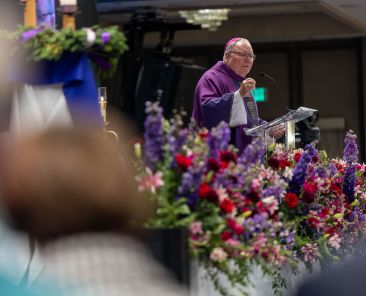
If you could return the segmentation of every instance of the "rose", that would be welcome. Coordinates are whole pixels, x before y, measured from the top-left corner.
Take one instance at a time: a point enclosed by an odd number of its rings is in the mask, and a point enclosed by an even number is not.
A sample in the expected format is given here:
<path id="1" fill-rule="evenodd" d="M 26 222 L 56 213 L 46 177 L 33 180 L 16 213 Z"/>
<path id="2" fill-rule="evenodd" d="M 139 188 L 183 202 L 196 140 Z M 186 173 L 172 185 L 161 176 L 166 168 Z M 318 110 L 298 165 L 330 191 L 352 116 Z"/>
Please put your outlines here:
<path id="1" fill-rule="evenodd" d="M 299 161 L 302 155 L 300 152 L 298 152 L 294 155 L 294 159 L 297 163 Z"/>
<path id="2" fill-rule="evenodd" d="M 226 163 L 233 161 L 231 162 L 236 162 L 237 158 L 237 157 L 234 152 L 228 151 L 220 151 L 220 160 L 224 162 L 228 162 Z"/>
<path id="3" fill-rule="evenodd" d="M 228 198 L 225 198 L 220 204 L 220 208 L 226 213 L 232 213 L 235 207 L 234 203 Z"/>
<path id="4" fill-rule="evenodd" d="M 312 203 L 315 199 L 315 195 L 317 188 L 316 184 L 306 183 L 305 183 L 303 187 L 304 192 L 303 192 L 302 196 L 302 200 L 307 203 Z"/>
<path id="5" fill-rule="evenodd" d="M 179 168 L 185 171 L 192 165 L 192 159 L 181 154 L 176 154 L 175 157 L 176 162 Z"/>
<path id="6" fill-rule="evenodd" d="M 290 192 L 288 193 L 287 193 L 285 197 L 285 201 L 286 205 L 290 208 L 295 208 L 297 206 L 298 202 L 299 199 L 298 199 L 297 195 L 291 192 Z"/>
<path id="7" fill-rule="evenodd" d="M 207 161 L 207 166 L 208 170 L 216 172 L 220 170 L 220 165 L 217 160 L 216 160 L 213 158 L 209 158 Z"/>
<path id="8" fill-rule="evenodd" d="M 208 183 L 202 183 L 199 187 L 198 192 L 198 196 L 203 199 L 206 199 L 212 202 L 217 202 L 218 200 L 218 194 L 212 189 L 211 188 Z"/>
<path id="9" fill-rule="evenodd" d="M 270 157 L 268 160 L 268 164 L 272 169 L 277 170 L 279 167 L 280 163 L 278 159 L 274 157 Z"/>

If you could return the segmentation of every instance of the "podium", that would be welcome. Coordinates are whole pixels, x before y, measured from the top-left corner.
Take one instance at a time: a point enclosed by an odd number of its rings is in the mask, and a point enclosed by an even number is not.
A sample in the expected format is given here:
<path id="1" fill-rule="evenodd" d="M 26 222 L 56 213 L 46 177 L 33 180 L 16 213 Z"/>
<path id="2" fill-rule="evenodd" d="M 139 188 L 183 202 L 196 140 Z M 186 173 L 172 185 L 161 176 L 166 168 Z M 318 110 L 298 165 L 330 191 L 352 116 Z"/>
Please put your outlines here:
<path id="1" fill-rule="evenodd" d="M 295 110 L 291 110 L 284 115 L 269 122 L 265 123 L 253 128 L 245 128 L 244 131 L 246 135 L 262 137 L 264 139 L 268 138 L 271 129 L 281 124 L 285 124 L 285 144 L 288 149 L 295 149 L 295 123 L 312 116 L 317 110 L 305 107 L 300 107 Z"/>

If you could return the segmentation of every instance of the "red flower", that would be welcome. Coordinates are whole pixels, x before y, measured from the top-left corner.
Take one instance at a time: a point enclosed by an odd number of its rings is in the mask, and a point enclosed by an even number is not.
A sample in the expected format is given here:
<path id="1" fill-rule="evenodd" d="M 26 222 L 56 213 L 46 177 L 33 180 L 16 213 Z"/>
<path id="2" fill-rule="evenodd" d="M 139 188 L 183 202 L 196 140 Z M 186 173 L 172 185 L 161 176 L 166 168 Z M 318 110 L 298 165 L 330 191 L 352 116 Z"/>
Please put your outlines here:
<path id="1" fill-rule="evenodd" d="M 220 236 L 220 237 L 222 241 L 226 241 L 232 238 L 232 233 L 231 233 L 227 231 L 223 231 Z"/>
<path id="2" fill-rule="evenodd" d="M 342 189 L 336 184 L 332 183 L 330 186 L 329 190 L 330 192 L 334 191 L 339 194 L 343 193 L 342 192 Z"/>
<path id="3" fill-rule="evenodd" d="M 228 168 L 228 162 L 222 161 L 220 161 L 220 169 L 224 170 Z"/>
<path id="4" fill-rule="evenodd" d="M 230 226 L 228 227 L 232 229 L 235 228 L 236 223 L 235 219 L 231 218 L 228 218 L 226 221 L 228 226 Z"/>
<path id="5" fill-rule="evenodd" d="M 235 207 L 234 203 L 228 198 L 225 198 L 220 204 L 220 208 L 226 213 L 232 213 Z"/>
<path id="6" fill-rule="evenodd" d="M 186 171 L 188 167 L 192 165 L 192 159 L 181 154 L 176 154 L 175 157 L 176 162 L 179 168 L 183 170 L 184 171 Z"/>
<path id="7" fill-rule="evenodd" d="M 208 194 L 211 189 L 209 185 L 206 183 L 202 183 L 199 187 L 198 192 L 198 196 L 203 199 L 205 199 L 206 198 Z"/>
<path id="8" fill-rule="evenodd" d="M 285 198 L 285 202 L 289 208 L 293 208 L 297 206 L 299 200 L 296 194 L 290 192 L 286 194 Z"/>
<path id="9" fill-rule="evenodd" d="M 307 203 L 311 203 L 314 201 L 315 197 L 315 195 L 317 188 L 316 184 L 306 183 L 303 185 L 303 189 L 304 191 L 302 196 L 302 200 Z"/>
<path id="10" fill-rule="evenodd" d="M 256 205 L 258 213 L 263 213 L 267 212 L 267 210 L 264 204 L 262 204 L 264 203 L 260 201 L 256 203 Z"/>
<path id="11" fill-rule="evenodd" d="M 294 159 L 297 163 L 299 161 L 302 155 L 301 153 L 297 152 L 294 156 Z"/>
<path id="12" fill-rule="evenodd" d="M 287 160 L 283 159 L 279 161 L 279 167 L 283 169 L 290 166 L 292 164 Z"/>
<path id="13" fill-rule="evenodd" d="M 240 234 L 244 233 L 244 227 L 240 224 L 236 224 L 233 230 L 234 230 L 234 232 L 238 235 L 242 235 Z"/>
<path id="14" fill-rule="evenodd" d="M 230 161 L 235 162 L 236 162 L 237 158 L 236 154 L 230 151 L 220 151 L 220 159 L 221 161 L 229 163 Z"/>
<path id="15" fill-rule="evenodd" d="M 227 224 L 231 230 L 232 229 L 235 233 L 235 234 L 240 235 L 244 232 L 244 227 L 236 222 L 236 220 L 232 218 L 228 218 L 227 220 Z"/>
<path id="16" fill-rule="evenodd" d="M 216 172 L 219 171 L 220 167 L 220 165 L 217 160 L 216 160 L 213 158 L 209 158 L 207 161 L 207 166 L 208 170 Z"/>
<path id="17" fill-rule="evenodd" d="M 208 131 L 201 131 L 198 133 L 201 139 L 205 139 L 208 135 L 209 134 Z"/>
<path id="18" fill-rule="evenodd" d="M 280 165 L 280 161 L 276 158 L 274 157 L 270 157 L 268 160 L 268 165 L 275 170 L 279 170 L 278 169 Z"/>
<path id="19" fill-rule="evenodd" d="M 198 192 L 198 196 L 203 199 L 206 199 L 212 202 L 217 202 L 218 200 L 218 194 L 212 189 L 211 188 L 207 183 L 202 183 L 199 187 Z"/>

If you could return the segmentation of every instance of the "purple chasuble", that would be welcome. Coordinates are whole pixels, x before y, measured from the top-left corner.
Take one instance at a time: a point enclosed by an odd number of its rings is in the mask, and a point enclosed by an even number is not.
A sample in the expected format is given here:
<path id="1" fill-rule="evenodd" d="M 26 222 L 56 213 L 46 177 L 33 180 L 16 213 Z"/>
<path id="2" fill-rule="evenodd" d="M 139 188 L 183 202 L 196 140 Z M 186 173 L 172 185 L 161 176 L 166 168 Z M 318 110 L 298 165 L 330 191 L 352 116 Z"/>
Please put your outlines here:
<path id="1" fill-rule="evenodd" d="M 209 129 L 218 125 L 221 121 L 230 122 L 231 112 L 233 103 L 234 93 L 239 89 L 240 85 L 244 78 L 238 75 L 229 68 L 226 64 L 220 61 L 202 75 L 198 83 L 195 90 L 193 112 L 192 116 L 199 127 L 205 127 Z M 245 135 L 243 128 L 248 127 L 254 127 L 263 121 L 259 118 L 256 104 L 252 96 L 244 98 L 244 104 L 246 109 L 248 121 L 246 125 L 241 125 L 232 129 L 232 136 L 233 140 L 240 152 L 252 141 L 252 137 Z"/>

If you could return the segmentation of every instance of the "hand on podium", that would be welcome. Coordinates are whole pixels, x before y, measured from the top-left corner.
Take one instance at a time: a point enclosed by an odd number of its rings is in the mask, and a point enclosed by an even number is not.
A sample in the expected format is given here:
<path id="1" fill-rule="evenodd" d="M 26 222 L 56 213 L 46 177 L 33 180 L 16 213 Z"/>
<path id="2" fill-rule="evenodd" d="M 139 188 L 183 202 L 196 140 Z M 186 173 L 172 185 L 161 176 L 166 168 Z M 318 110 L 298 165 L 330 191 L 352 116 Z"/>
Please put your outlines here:
<path id="1" fill-rule="evenodd" d="M 269 133 L 268 131 L 269 136 L 274 137 L 276 139 L 278 139 L 284 135 L 285 131 L 285 129 L 284 124 L 280 124 L 276 126 L 271 128 L 270 130 L 269 128 Z"/>

